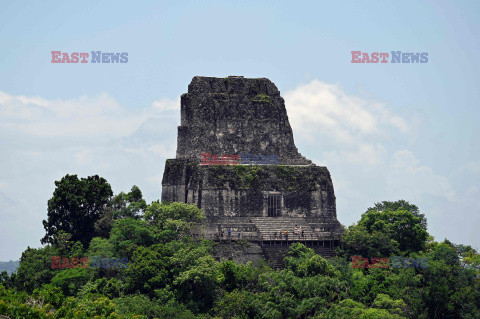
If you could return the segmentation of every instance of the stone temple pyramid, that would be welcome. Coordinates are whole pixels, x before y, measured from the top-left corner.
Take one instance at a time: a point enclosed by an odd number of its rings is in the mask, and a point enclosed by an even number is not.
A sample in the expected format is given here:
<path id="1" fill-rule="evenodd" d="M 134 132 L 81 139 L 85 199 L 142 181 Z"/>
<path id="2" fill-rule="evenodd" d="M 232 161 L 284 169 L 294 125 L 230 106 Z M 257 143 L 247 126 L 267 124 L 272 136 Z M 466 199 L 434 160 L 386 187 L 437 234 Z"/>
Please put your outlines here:
<path id="1" fill-rule="evenodd" d="M 230 76 L 226 78 L 203 77 L 195 76 L 188 87 L 188 93 L 181 95 L 181 124 L 178 128 L 176 159 L 167 159 L 162 184 L 162 201 L 195 204 L 204 211 L 208 222 L 201 236 L 221 242 L 233 242 L 239 239 L 246 239 L 254 246 L 260 247 L 257 251 L 268 259 L 294 242 L 301 242 L 327 257 L 333 255 L 333 248 L 338 244 L 342 228 L 336 217 L 335 195 L 329 171 L 326 167 L 317 166 L 298 152 L 286 111 L 284 100 L 276 86 L 267 78 L 246 78 L 239 76 Z"/>

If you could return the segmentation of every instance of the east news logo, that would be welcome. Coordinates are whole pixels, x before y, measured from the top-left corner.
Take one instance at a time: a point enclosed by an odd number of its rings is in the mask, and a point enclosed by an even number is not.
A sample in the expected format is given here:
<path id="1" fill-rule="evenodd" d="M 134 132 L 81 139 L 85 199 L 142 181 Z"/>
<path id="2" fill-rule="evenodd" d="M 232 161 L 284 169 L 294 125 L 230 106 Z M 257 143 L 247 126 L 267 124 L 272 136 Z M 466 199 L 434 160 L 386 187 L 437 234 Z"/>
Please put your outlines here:
<path id="1" fill-rule="evenodd" d="M 70 54 L 66 52 L 56 51 L 51 51 L 52 58 L 51 63 L 88 63 L 90 55 L 88 52 L 73 52 Z M 115 53 L 107 52 L 95 51 L 91 51 L 91 63 L 128 63 L 128 52 Z"/>
<path id="2" fill-rule="evenodd" d="M 397 51 L 391 51 L 391 55 L 388 52 L 374 52 L 370 54 L 366 52 L 356 51 L 351 51 L 352 58 L 351 63 L 389 63 L 388 58 L 391 56 L 391 63 L 428 63 L 428 52 L 417 53 Z"/>

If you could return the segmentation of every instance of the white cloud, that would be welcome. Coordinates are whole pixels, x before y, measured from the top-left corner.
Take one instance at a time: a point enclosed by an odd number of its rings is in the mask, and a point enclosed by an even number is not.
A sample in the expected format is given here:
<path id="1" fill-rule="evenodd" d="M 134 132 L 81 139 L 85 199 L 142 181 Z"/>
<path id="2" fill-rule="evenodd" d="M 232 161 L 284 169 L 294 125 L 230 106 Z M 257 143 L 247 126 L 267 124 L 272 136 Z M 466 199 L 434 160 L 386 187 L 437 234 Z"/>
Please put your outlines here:
<path id="1" fill-rule="evenodd" d="M 388 111 L 383 104 L 375 101 L 369 101 L 359 97 L 349 95 L 342 91 L 338 85 L 328 84 L 318 80 L 314 80 L 307 84 L 301 85 L 292 90 L 285 93 L 285 99 L 289 117 L 293 130 L 304 138 L 311 139 L 313 134 L 321 134 L 341 143 L 354 144 L 358 139 L 358 135 L 374 135 L 379 133 L 386 127 L 394 127 L 403 132 L 408 132 L 408 125 L 406 120 Z"/>
<path id="2" fill-rule="evenodd" d="M 385 150 L 383 146 L 379 144 L 375 145 L 363 144 L 359 144 L 357 150 L 352 152 L 346 151 L 342 152 L 344 159 L 349 162 L 358 163 L 363 163 L 371 166 L 381 164 L 384 160 L 384 156 Z"/>
<path id="3" fill-rule="evenodd" d="M 410 151 L 406 150 L 402 150 L 395 153 L 392 158 L 392 165 L 393 167 L 404 168 L 413 168 L 418 166 L 419 162 L 418 160 Z"/>
<path id="4" fill-rule="evenodd" d="M 176 148 L 176 135 L 179 115 L 178 106 L 175 111 L 172 104 L 180 102 L 167 99 L 160 99 L 155 103 L 134 110 L 123 106 L 107 93 L 94 97 L 85 96 L 69 99 L 46 99 L 39 97 L 17 96 L 0 91 L 0 139 L 2 146 L 0 161 L 0 189 L 7 197 L 0 197 L 0 229 L 0 233 L 6 235 L 8 240 L 19 244 L 0 252 L 0 260 L 19 257 L 21 253 L 27 246 L 39 246 L 39 241 L 44 232 L 41 222 L 47 215 L 47 202 L 54 190 L 54 181 L 60 179 L 67 174 L 77 174 L 80 178 L 98 174 L 108 180 L 115 193 L 128 190 L 134 185 L 139 185 L 147 201 L 161 199 L 161 181 L 166 157 L 174 157 Z M 15 207 L 7 205 L 9 197 L 17 203 Z M 25 234 L 24 229 L 32 230 Z"/>
<path id="5" fill-rule="evenodd" d="M 392 157 L 389 175 L 388 183 L 393 193 L 402 193 L 409 197 L 421 199 L 425 195 L 429 195 L 443 197 L 450 201 L 456 201 L 456 195 L 448 178 L 437 174 L 432 168 L 419 165 L 420 161 L 408 150 L 403 150 L 395 153 Z"/>
<path id="6" fill-rule="evenodd" d="M 0 91 L 0 112 L 1 116 L 0 125 L 14 130 L 45 137 L 66 136 L 64 135 L 76 136 L 80 135 L 93 136 L 104 134 L 115 136 L 124 136 L 133 132 L 143 122 L 150 116 L 144 112 L 132 112 L 120 106 L 114 98 L 104 93 L 96 97 L 81 96 L 81 97 L 67 100 L 63 99 L 48 100 L 40 97 L 13 96 Z"/>
<path id="7" fill-rule="evenodd" d="M 480 162 L 468 162 L 460 167 L 461 172 L 462 171 L 466 171 L 472 173 L 480 173 Z"/>
<path id="8" fill-rule="evenodd" d="M 394 200 L 404 199 L 419 206 L 429 218 L 443 218 L 434 212 L 445 212 L 445 205 L 459 205 L 462 200 L 456 193 L 462 193 L 453 187 L 451 178 L 438 173 L 439 168 L 426 166 L 415 156 L 415 152 L 408 149 L 414 139 L 409 138 L 419 125 L 419 118 L 413 114 L 407 119 L 397 114 L 384 103 L 377 101 L 373 97 L 362 98 L 344 93 L 338 85 L 328 84 L 315 80 L 307 84 L 299 86 L 285 94 L 286 106 L 299 151 L 308 157 L 316 159 L 315 163 L 327 166 L 332 175 L 337 201 L 338 218 L 348 225 L 358 220 L 363 212 L 377 202 L 384 200 Z M 463 166 L 462 171 L 480 172 L 480 164 L 473 162 Z M 469 194 L 478 192 L 477 188 L 469 189 Z M 436 219 L 437 224 L 442 222 Z"/>
<path id="9" fill-rule="evenodd" d="M 158 111 L 162 112 L 165 111 L 180 110 L 180 99 L 176 99 L 174 100 L 166 98 L 162 98 L 162 99 L 154 101 L 151 106 Z"/>

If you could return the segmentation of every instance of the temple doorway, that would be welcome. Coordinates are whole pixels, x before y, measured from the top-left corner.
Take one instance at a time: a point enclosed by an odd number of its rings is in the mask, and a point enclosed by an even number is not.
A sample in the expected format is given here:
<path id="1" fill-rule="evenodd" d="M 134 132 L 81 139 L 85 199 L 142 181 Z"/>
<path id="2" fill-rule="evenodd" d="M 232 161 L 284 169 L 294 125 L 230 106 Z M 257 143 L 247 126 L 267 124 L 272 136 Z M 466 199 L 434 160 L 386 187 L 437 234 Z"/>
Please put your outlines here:
<path id="1" fill-rule="evenodd" d="M 267 198 L 267 211 L 268 217 L 277 217 L 281 216 L 281 199 L 279 194 L 269 194 Z"/>

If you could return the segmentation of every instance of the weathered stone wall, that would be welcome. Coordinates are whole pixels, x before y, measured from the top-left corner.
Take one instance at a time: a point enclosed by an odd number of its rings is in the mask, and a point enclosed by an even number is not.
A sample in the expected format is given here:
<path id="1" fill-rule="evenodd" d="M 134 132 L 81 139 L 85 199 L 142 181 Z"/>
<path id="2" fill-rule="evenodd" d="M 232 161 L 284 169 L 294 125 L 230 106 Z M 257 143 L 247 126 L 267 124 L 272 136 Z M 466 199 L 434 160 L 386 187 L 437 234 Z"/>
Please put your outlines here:
<path id="1" fill-rule="evenodd" d="M 237 242 L 233 241 L 232 242 L 225 241 L 221 242 L 217 242 L 213 250 L 213 255 L 218 261 L 225 260 L 233 260 L 237 263 L 242 263 L 244 264 L 250 261 L 255 265 L 259 263 L 261 260 L 265 260 L 265 256 L 261 246 L 257 243 L 244 241 Z"/>
<path id="2" fill-rule="evenodd" d="M 245 153 L 278 156 L 280 163 L 303 164 L 311 164 L 298 151 L 294 143 L 293 135 L 286 111 L 284 101 L 275 85 L 269 80 L 265 78 L 252 79 L 240 77 L 217 78 L 211 77 L 194 77 L 188 88 L 188 93 L 181 95 L 181 124 L 178 128 L 177 158 L 200 158 L 201 153 L 207 153 L 220 155 L 227 154 L 231 155 Z"/>
<path id="3" fill-rule="evenodd" d="M 188 88 L 188 93 L 181 96 L 181 124 L 178 128 L 177 150 L 176 159 L 167 159 L 162 184 L 162 201 L 194 204 L 203 210 L 207 217 L 207 222 L 199 236 L 216 241 L 215 255 L 219 258 L 230 258 L 238 262 L 257 261 L 265 258 L 275 267 L 281 264 L 289 245 L 295 241 L 305 242 L 324 256 L 332 255 L 331 247 L 324 247 L 325 243 L 338 243 L 342 228 L 336 217 L 335 196 L 330 174 L 327 168 L 317 166 L 300 154 L 295 145 L 283 98 L 274 84 L 266 78 L 246 79 L 242 77 L 215 78 L 211 77 L 194 77 Z M 201 165 L 202 152 L 217 155 L 237 155 L 244 153 L 259 155 L 272 155 L 278 157 L 278 165 Z M 302 229 L 301 236 L 298 232 L 298 225 Z M 227 231 L 232 235 L 225 239 Z M 291 234 L 287 242 L 287 231 Z M 246 245 L 243 239 L 250 240 Z"/>
<path id="4" fill-rule="evenodd" d="M 194 204 L 203 209 L 207 217 L 238 216 L 248 217 L 255 216 L 266 216 L 266 200 L 267 194 L 274 193 L 281 194 L 283 199 L 283 216 L 298 217 L 336 217 L 335 197 L 331 178 L 327 168 L 313 165 L 305 166 L 286 166 L 274 165 L 252 166 L 235 165 L 222 166 L 198 165 L 198 162 L 184 159 L 172 159 L 167 161 L 164 173 L 162 187 L 162 200 L 170 202 L 179 201 Z"/>

